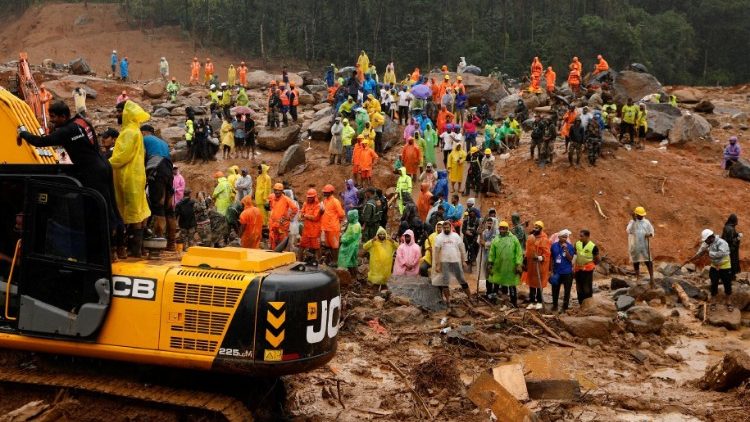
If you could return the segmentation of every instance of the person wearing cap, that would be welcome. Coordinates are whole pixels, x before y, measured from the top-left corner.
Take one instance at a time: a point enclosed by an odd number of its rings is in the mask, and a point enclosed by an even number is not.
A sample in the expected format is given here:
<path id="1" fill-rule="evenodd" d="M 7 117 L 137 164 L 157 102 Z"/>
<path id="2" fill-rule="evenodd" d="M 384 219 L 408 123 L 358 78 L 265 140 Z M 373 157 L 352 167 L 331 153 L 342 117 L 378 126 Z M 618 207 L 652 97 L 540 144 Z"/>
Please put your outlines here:
<path id="1" fill-rule="evenodd" d="M 177 95 L 180 89 L 180 85 L 177 81 L 175 77 L 172 77 L 170 82 L 166 85 L 166 90 L 170 97 L 170 101 L 175 104 L 177 97 Z"/>
<path id="2" fill-rule="evenodd" d="M 252 177 L 248 173 L 247 169 L 242 169 L 239 176 L 235 180 L 234 185 L 234 189 L 236 193 L 235 202 L 240 203 L 242 199 L 246 196 L 252 196 Z"/>
<path id="3" fill-rule="evenodd" d="M 539 310 L 543 309 L 543 290 L 546 286 L 549 279 L 550 243 L 546 233 L 544 231 L 544 223 L 540 220 L 534 223 L 533 229 L 526 242 L 525 254 L 526 264 L 526 271 L 523 275 L 523 280 L 530 288 L 529 298 L 530 302 L 526 309 L 534 309 Z"/>
<path id="4" fill-rule="evenodd" d="M 741 155 L 741 148 L 738 142 L 738 139 L 735 135 L 729 138 L 729 143 L 725 147 L 723 151 L 723 155 L 722 168 L 728 172 L 732 165 L 738 162 Z"/>
<path id="5" fill-rule="evenodd" d="M 232 190 L 223 172 L 219 171 L 213 173 L 217 183 L 212 194 L 212 199 L 215 205 L 216 209 L 221 215 L 225 215 L 227 209 L 232 202 Z"/>
<path id="6" fill-rule="evenodd" d="M 650 248 L 650 240 L 654 235 L 654 229 L 649 220 L 644 217 L 647 215 L 644 207 L 639 206 L 634 209 L 632 217 L 627 226 L 626 231 L 628 235 L 628 240 L 630 260 L 633 264 L 636 275 L 636 280 L 638 280 L 640 273 L 640 264 L 644 263 L 647 268 L 649 275 L 651 287 L 655 287 L 653 273 L 653 263 Z"/>
<path id="7" fill-rule="evenodd" d="M 323 215 L 323 207 L 318 198 L 317 191 L 313 188 L 309 188 L 306 194 L 306 199 L 300 211 L 300 216 L 303 226 L 300 239 L 298 260 L 305 263 L 306 253 L 310 252 L 314 253 L 316 263 L 320 261 L 321 256 L 320 252 L 321 224 L 321 219 Z"/>
<path id="8" fill-rule="evenodd" d="M 459 282 L 467 297 L 469 296 L 469 286 L 465 279 L 462 263 L 466 261 L 466 252 L 464 244 L 461 238 L 454 230 L 449 220 L 442 223 L 442 233 L 437 236 L 434 243 L 432 256 L 433 262 L 433 266 L 436 276 L 432 280 L 432 285 L 439 287 L 447 307 L 451 307 L 449 286 L 451 278 Z"/>
<path id="9" fill-rule="evenodd" d="M 605 72 L 609 70 L 609 66 L 607 62 L 600 53 L 597 57 L 598 62 L 595 66 L 592 75 L 596 75 L 600 73 Z"/>
<path id="10" fill-rule="evenodd" d="M 508 295 L 512 307 L 517 307 L 517 287 L 520 282 L 520 277 L 522 272 L 523 254 L 523 250 L 519 241 L 509 230 L 509 224 L 505 221 L 501 221 L 498 226 L 498 234 L 492 241 L 490 245 L 487 261 L 487 271 L 489 275 L 486 286 L 488 299 L 495 302 L 499 291 L 503 295 Z"/>
<path id="11" fill-rule="evenodd" d="M 191 74 L 189 82 L 190 85 L 197 84 L 199 84 L 199 77 L 201 66 L 200 62 L 199 62 L 197 57 L 194 57 L 191 63 L 191 67 L 190 68 Z"/>
<path id="12" fill-rule="evenodd" d="M 120 62 L 120 76 L 123 81 L 127 81 L 129 74 L 129 62 L 127 57 L 123 57 Z"/>
<path id="13" fill-rule="evenodd" d="M 568 310 L 573 279 L 573 261 L 576 254 L 574 246 L 569 241 L 570 231 L 565 229 L 557 233 L 558 241 L 552 244 L 550 250 L 551 255 L 550 266 L 550 270 L 553 274 L 550 278 L 550 283 L 552 287 L 552 311 L 558 311 L 559 297 L 561 286 L 564 290 L 563 302 L 561 312 L 563 313 Z M 583 301 L 582 297 L 591 297 L 584 294 L 578 289 L 579 303 Z"/>
<path id="14" fill-rule="evenodd" d="M 438 133 L 441 134 L 445 132 L 447 124 L 452 124 L 454 118 L 454 114 L 448 110 L 445 106 L 441 106 L 440 110 L 438 113 L 436 121 L 436 125 Z"/>
<path id="15" fill-rule="evenodd" d="M 734 308 L 731 302 L 732 286 L 733 275 L 730 254 L 731 254 L 729 244 L 710 229 L 704 229 L 701 233 L 701 244 L 696 254 L 685 262 L 685 264 L 689 263 L 705 255 L 710 259 L 710 265 L 709 276 L 711 285 L 710 287 L 712 302 L 710 309 L 716 311 L 716 298 L 718 294 L 718 288 L 720 280 L 724 289 L 726 307 L 729 312 L 733 312 Z"/>
<path id="16" fill-rule="evenodd" d="M 328 184 L 323 187 L 323 215 L 321 219 L 321 228 L 323 232 L 326 246 L 332 251 L 332 259 L 337 261 L 340 238 L 341 228 L 341 223 L 344 219 L 346 214 L 339 199 L 334 196 L 335 189 L 333 185 Z"/>
<path id="17" fill-rule="evenodd" d="M 577 116 L 569 130 L 568 137 L 570 144 L 568 151 L 568 156 L 570 167 L 573 167 L 574 163 L 574 156 L 575 158 L 575 166 L 580 167 L 580 157 L 585 140 L 584 135 L 584 129 L 581 123 L 581 118 Z"/>
<path id="18" fill-rule="evenodd" d="M 112 75 L 112 79 L 116 77 L 116 70 L 118 62 L 118 55 L 116 50 L 112 50 L 110 62 Z"/>
<path id="19" fill-rule="evenodd" d="M 376 162 L 379 157 L 377 153 L 370 147 L 371 141 L 365 138 L 361 143 L 361 149 L 359 155 L 359 175 L 361 184 L 366 187 L 372 186 L 372 176 L 374 163 Z"/>
<path id="20" fill-rule="evenodd" d="M 75 109 L 75 113 L 83 117 L 86 117 L 87 108 L 86 105 L 86 98 L 87 94 L 81 87 L 77 87 L 72 90 L 72 95 L 74 102 Z"/>
<path id="21" fill-rule="evenodd" d="M 210 58 L 206 58 L 206 62 L 204 66 L 204 84 L 207 85 L 212 80 L 215 68 Z"/>
<path id="22" fill-rule="evenodd" d="M 646 134 L 648 130 L 648 113 L 645 104 L 641 103 L 638 107 L 638 113 L 635 124 L 636 142 L 635 147 L 639 149 L 644 149 L 645 147 L 644 143 L 646 138 Z"/>
<path id="23" fill-rule="evenodd" d="M 574 269 L 577 294 L 579 304 L 582 304 L 584 300 L 593 296 L 593 274 L 597 264 L 600 262 L 598 246 L 590 240 L 590 231 L 586 229 L 582 229 L 579 233 L 579 239 L 575 244 L 575 252 Z"/>
<path id="24" fill-rule="evenodd" d="M 174 182 L 173 165 L 168 144 L 163 140 L 154 135 L 155 130 L 151 125 L 145 124 L 140 127 L 143 140 L 146 166 L 145 166 L 148 195 L 148 203 L 152 215 L 153 231 L 154 237 L 167 237 L 167 250 L 175 250 L 177 224 L 174 215 Z"/>
<path id="25" fill-rule="evenodd" d="M 194 244 L 194 239 L 196 232 L 197 223 L 196 216 L 196 201 L 191 198 L 191 190 L 185 188 L 184 195 L 175 206 L 175 215 L 178 225 L 180 242 L 184 244 L 184 251 Z"/>
<path id="26" fill-rule="evenodd" d="M 160 58 L 159 67 L 159 71 L 161 76 L 163 80 L 166 80 L 169 76 L 169 64 L 164 56 Z"/>
<path id="27" fill-rule="evenodd" d="M 286 95 L 288 102 L 288 110 L 293 122 L 297 123 L 298 115 L 298 109 L 300 96 L 299 91 L 296 86 L 294 81 L 289 81 L 289 89 L 282 95 Z M 284 125 L 288 124 L 288 121 L 286 119 L 286 115 L 284 112 Z"/>
<path id="28" fill-rule="evenodd" d="M 273 192 L 268 198 L 267 209 L 269 212 L 268 224 L 269 228 L 269 248 L 274 249 L 285 239 L 289 236 L 290 223 L 299 211 L 299 207 L 294 201 L 284 194 L 284 187 L 282 183 L 275 183 L 273 186 Z"/>
<path id="29" fill-rule="evenodd" d="M 209 94 L 208 92 L 209 102 L 211 106 L 213 108 L 218 106 L 220 96 L 216 86 L 216 85 L 211 84 L 209 88 Z"/>
<path id="30" fill-rule="evenodd" d="M 220 87 L 221 91 L 220 90 L 221 95 L 219 97 L 218 106 L 223 109 L 225 115 L 229 115 L 229 109 L 232 104 L 232 95 L 226 82 L 222 82 Z"/>
<path id="31" fill-rule="evenodd" d="M 278 114 L 282 111 L 282 90 L 277 87 L 275 81 L 272 81 L 269 90 L 267 106 L 267 127 L 274 128 L 280 128 L 280 123 L 278 118 Z"/>
<path id="32" fill-rule="evenodd" d="M 268 223 L 268 213 L 265 207 L 266 200 L 271 195 L 272 187 L 272 183 L 271 178 L 268 173 L 270 167 L 262 162 L 257 168 L 258 176 L 256 181 L 255 194 L 254 196 L 256 205 L 261 211 L 264 221 L 264 225 Z"/>
<path id="33" fill-rule="evenodd" d="M 574 98 L 578 97 L 580 91 L 581 79 L 581 72 L 576 68 L 572 68 L 569 73 L 567 80 L 569 86 L 572 92 L 573 92 Z"/>

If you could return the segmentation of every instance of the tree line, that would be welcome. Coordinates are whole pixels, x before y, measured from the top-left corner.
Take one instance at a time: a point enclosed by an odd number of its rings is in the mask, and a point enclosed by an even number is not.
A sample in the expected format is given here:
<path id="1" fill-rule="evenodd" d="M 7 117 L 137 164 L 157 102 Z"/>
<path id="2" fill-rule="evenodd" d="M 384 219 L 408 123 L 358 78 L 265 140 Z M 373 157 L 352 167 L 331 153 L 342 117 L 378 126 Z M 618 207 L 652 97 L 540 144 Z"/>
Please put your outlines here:
<path id="1" fill-rule="evenodd" d="M 588 72 L 592 69 L 597 54 L 603 54 L 614 69 L 621 69 L 631 63 L 642 63 L 665 84 L 740 84 L 750 79 L 750 0 L 355 0 L 117 0 L 134 26 L 180 25 L 205 47 L 218 46 L 248 57 L 302 61 L 315 69 L 331 61 L 340 67 L 353 64 L 363 48 L 382 74 L 388 62 L 394 61 L 399 79 L 416 67 L 428 70 L 446 64 L 453 70 L 461 56 L 488 73 L 495 68 L 516 78 L 527 72 L 534 55 L 558 71 L 558 78 L 565 78 L 568 64 L 573 56 L 579 56 Z M 0 8 L 5 3 L 16 9 L 41 1 L 0 1 Z"/>

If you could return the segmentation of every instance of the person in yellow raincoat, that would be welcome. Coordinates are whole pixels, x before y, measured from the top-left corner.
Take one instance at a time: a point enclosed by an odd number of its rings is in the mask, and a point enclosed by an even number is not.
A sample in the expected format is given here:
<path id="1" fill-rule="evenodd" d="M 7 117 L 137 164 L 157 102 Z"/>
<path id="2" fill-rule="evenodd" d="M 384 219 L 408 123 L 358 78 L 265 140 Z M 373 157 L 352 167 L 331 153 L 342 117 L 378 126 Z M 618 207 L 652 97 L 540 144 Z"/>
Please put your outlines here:
<path id="1" fill-rule="evenodd" d="M 268 212 L 265 208 L 265 204 L 272 191 L 272 180 L 268 174 L 269 166 L 265 164 L 260 164 L 258 167 L 258 176 L 256 180 L 255 197 L 255 204 L 260 210 L 263 216 L 264 225 L 266 225 L 268 221 Z"/>
<path id="2" fill-rule="evenodd" d="M 393 240 L 388 238 L 386 231 L 383 227 L 379 227 L 375 237 L 367 241 L 363 246 L 363 250 L 369 252 L 369 264 L 368 281 L 373 284 L 381 286 L 386 285 L 392 273 L 394 254 L 398 248 L 399 244 Z"/>
<path id="3" fill-rule="evenodd" d="M 235 165 L 230 167 L 229 166 L 227 180 L 229 183 L 232 193 L 233 199 L 236 195 L 236 191 L 235 186 L 236 181 L 240 176 L 240 171 L 239 166 Z M 237 198 L 236 201 L 237 203 L 242 198 Z"/>
<path id="4" fill-rule="evenodd" d="M 368 56 L 364 50 L 361 50 L 360 54 L 357 60 L 361 74 L 362 75 L 358 75 L 362 79 L 364 78 L 364 74 L 370 67 L 370 61 Z"/>
<path id="5" fill-rule="evenodd" d="M 395 87 L 397 81 L 396 78 L 395 69 L 393 63 L 393 61 L 386 66 L 386 70 L 383 77 L 383 84 L 386 85 L 390 85 L 391 87 Z"/>
<path id="6" fill-rule="evenodd" d="M 226 159 L 230 158 L 235 146 L 234 131 L 231 120 L 230 116 L 225 116 L 220 130 L 221 138 L 221 143 L 223 147 L 223 159 L 227 160 Z"/>
<path id="7" fill-rule="evenodd" d="M 234 196 L 231 188 L 227 179 L 222 172 L 217 172 L 213 175 L 217 180 L 217 184 L 212 194 L 212 198 L 214 201 L 217 212 L 223 215 L 226 215 L 227 210 L 231 204 Z"/>
<path id="8" fill-rule="evenodd" d="M 231 87 L 235 85 L 236 84 L 237 74 L 236 68 L 231 64 L 230 63 L 228 70 L 228 74 L 227 81 L 229 86 Z"/>
<path id="9" fill-rule="evenodd" d="M 375 97 L 373 94 L 369 94 L 366 100 L 363 105 L 365 108 L 371 120 L 374 113 L 381 112 L 381 105 L 379 101 Z"/>
<path id="10" fill-rule="evenodd" d="M 151 118 L 136 102 L 128 100 L 117 105 L 118 120 L 122 123 L 121 131 L 115 143 L 111 158 L 109 160 L 113 170 L 114 187 L 116 204 L 123 221 L 127 226 L 128 236 L 128 246 L 131 256 L 140 257 L 142 248 L 143 232 L 143 222 L 151 215 L 145 191 L 146 182 L 145 161 L 145 150 L 140 126 Z"/>
<path id="11" fill-rule="evenodd" d="M 463 179 L 464 169 L 466 158 L 466 152 L 462 148 L 462 144 L 458 143 L 454 147 L 453 151 L 449 154 L 447 162 L 447 168 L 449 172 L 448 178 L 451 186 L 451 192 L 458 192 L 461 186 Z"/>

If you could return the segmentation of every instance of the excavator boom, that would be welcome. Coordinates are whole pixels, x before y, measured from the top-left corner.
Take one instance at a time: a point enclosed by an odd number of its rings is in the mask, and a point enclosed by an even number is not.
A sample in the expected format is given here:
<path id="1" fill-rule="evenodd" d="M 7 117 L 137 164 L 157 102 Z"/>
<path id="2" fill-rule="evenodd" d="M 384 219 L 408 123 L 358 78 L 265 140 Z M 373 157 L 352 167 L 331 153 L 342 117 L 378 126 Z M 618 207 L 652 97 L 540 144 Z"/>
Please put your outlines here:
<path id="1" fill-rule="evenodd" d="M 48 126 L 48 117 L 45 111 L 40 90 L 33 77 L 29 66 L 27 53 L 23 52 L 19 54 L 18 71 L 18 76 L 19 92 L 22 97 L 31 108 L 38 121 L 41 123 L 41 127 L 45 129 L 45 134 Z"/>

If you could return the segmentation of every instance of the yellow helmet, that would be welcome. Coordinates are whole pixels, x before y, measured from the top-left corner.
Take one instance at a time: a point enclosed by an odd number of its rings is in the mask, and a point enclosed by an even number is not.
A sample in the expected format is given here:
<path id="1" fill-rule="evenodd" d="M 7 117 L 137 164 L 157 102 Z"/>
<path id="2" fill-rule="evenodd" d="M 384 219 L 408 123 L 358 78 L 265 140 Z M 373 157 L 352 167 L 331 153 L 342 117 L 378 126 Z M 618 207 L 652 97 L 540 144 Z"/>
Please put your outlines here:
<path id="1" fill-rule="evenodd" d="M 474 153 L 480 150 L 479 149 L 479 148 L 475 146 L 472 146 L 470 149 L 470 153 Z"/>
<path id="2" fill-rule="evenodd" d="M 499 227 L 502 227 L 509 228 L 509 226 L 508 222 L 503 220 L 499 223 Z"/>
<path id="3" fill-rule="evenodd" d="M 534 221 L 534 226 L 537 226 L 543 229 L 544 228 L 544 224 L 543 221 L 539 220 L 535 222 Z"/>
<path id="4" fill-rule="evenodd" d="M 639 206 L 635 208 L 634 213 L 639 216 L 646 216 L 646 211 L 644 207 L 640 206 Z"/>
<path id="5" fill-rule="evenodd" d="M 484 154 L 492 154 L 492 150 L 490 148 L 486 148 L 484 151 Z"/>

